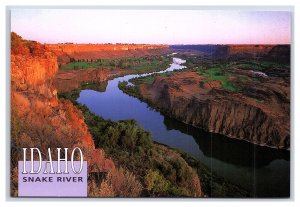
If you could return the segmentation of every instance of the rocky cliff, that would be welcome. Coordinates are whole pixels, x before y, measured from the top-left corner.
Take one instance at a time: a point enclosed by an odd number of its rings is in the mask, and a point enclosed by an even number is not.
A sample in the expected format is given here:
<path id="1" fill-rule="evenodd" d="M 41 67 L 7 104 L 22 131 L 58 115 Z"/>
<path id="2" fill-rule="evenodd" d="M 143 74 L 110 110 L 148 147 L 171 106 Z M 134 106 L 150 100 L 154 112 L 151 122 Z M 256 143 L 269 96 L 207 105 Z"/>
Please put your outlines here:
<path id="1" fill-rule="evenodd" d="M 103 148 L 95 148 L 95 144 L 85 120 L 82 112 L 73 105 L 70 101 L 57 98 L 57 89 L 53 82 L 58 71 L 57 56 L 46 46 L 35 42 L 23 40 L 18 34 L 12 33 L 11 36 L 11 196 L 18 196 L 18 173 L 17 164 L 19 160 L 22 160 L 22 147 L 34 147 L 39 148 L 42 152 L 46 152 L 48 148 L 69 148 L 80 147 L 84 153 L 84 158 L 88 163 L 88 196 L 95 197 L 135 197 L 140 196 L 143 189 L 141 182 L 144 178 L 140 176 L 137 179 L 134 173 L 121 168 L 120 166 L 116 167 L 115 162 L 107 158 Z M 157 146 L 164 154 L 169 153 L 168 161 L 175 159 L 175 162 L 181 161 L 184 169 L 192 176 L 186 178 L 186 188 L 192 191 L 190 194 L 182 194 L 182 195 L 198 197 L 202 195 L 199 178 L 190 166 L 189 166 L 177 152 L 175 157 L 169 158 L 174 155 L 174 151 L 163 146 Z M 79 75 L 88 80 L 103 81 L 108 77 L 104 71 L 98 74 L 97 71 L 83 70 Z M 73 79 L 78 75 L 62 74 L 68 79 Z M 75 89 L 79 81 L 75 80 L 75 86 L 71 84 L 70 89 Z M 68 87 L 69 83 L 65 83 L 61 88 Z M 164 156 L 158 158 L 164 160 Z M 54 154 L 53 159 L 57 159 Z"/>
<path id="2" fill-rule="evenodd" d="M 90 69 L 70 70 L 59 70 L 54 80 L 54 84 L 59 93 L 70 91 L 74 89 L 80 88 L 82 83 L 87 82 L 96 82 L 103 83 L 116 74 L 112 74 L 111 70 L 107 69 L 102 69 L 88 68 Z"/>
<path id="3" fill-rule="evenodd" d="M 206 55 L 211 57 L 215 59 L 237 59 L 265 57 L 274 47 L 274 45 L 253 45 L 242 44 L 238 45 L 172 45 L 171 47 L 176 53 L 176 51 L 180 52 L 189 51 L 194 54 L 197 54 L 197 52 L 201 52 L 202 55 Z M 279 47 L 288 47 L 288 45 L 279 45 Z"/>
<path id="4" fill-rule="evenodd" d="M 70 58 L 74 58 L 76 60 L 93 60 L 105 58 L 113 58 L 128 57 L 133 56 L 137 57 L 149 55 L 159 55 L 168 54 L 170 51 L 168 45 L 159 45 L 137 44 L 49 44 L 45 46 L 50 50 L 54 52 L 58 57 L 58 64 L 64 64 L 70 61 Z"/>
<path id="5" fill-rule="evenodd" d="M 261 58 L 267 55 L 274 46 L 275 45 L 219 45 L 216 49 L 212 54 L 213 59 L 231 59 L 235 60 L 238 59 Z"/>
<path id="6" fill-rule="evenodd" d="M 290 125 L 289 106 L 290 102 L 289 95 L 289 84 L 282 79 L 274 78 L 265 79 L 260 82 L 250 83 L 246 86 L 238 93 L 232 92 L 222 89 L 220 81 L 207 81 L 205 76 L 198 75 L 196 72 L 179 72 L 169 77 L 157 76 L 152 84 L 148 85 L 146 84 L 140 85 L 140 92 L 143 97 L 154 106 L 158 108 L 168 115 L 186 123 L 203 129 L 207 131 L 222 134 L 232 138 L 242 139 L 255 144 L 278 148 L 290 149 Z"/>
<path id="7" fill-rule="evenodd" d="M 288 63 L 288 65 L 291 61 L 291 50 L 290 45 L 279 45 L 275 46 L 266 54 L 264 58 L 269 61 L 273 61 L 279 63 Z"/>
<path id="8" fill-rule="evenodd" d="M 47 148 L 64 147 L 72 148 L 77 146 L 83 149 L 85 158 L 89 163 L 89 172 L 107 172 L 116 169 L 113 161 L 105 158 L 105 152 L 101 149 L 96 149 L 91 135 L 85 123 L 81 112 L 69 101 L 59 101 L 57 97 L 57 91 L 53 84 L 54 77 L 58 70 L 57 61 L 57 57 L 44 46 L 38 43 L 22 40 L 24 39 L 12 32 L 11 38 L 12 42 L 11 57 L 11 120 L 12 171 L 12 195 L 17 196 L 17 180 L 13 179 L 17 174 L 16 166 L 17 161 L 22 159 L 20 149 L 23 147 L 36 147 L 45 152 Z"/>

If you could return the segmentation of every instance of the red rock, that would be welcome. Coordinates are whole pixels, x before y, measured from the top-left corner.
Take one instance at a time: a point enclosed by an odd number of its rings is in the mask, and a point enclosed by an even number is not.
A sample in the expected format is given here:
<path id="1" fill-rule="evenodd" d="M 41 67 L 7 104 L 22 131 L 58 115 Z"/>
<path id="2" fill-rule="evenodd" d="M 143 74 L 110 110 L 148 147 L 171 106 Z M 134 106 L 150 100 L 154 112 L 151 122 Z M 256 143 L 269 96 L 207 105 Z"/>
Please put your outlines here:
<path id="1" fill-rule="evenodd" d="M 51 140 L 46 141 L 50 143 L 56 143 L 53 147 L 57 147 L 57 143 L 63 145 L 58 147 L 67 147 L 78 146 L 84 149 L 85 158 L 89 164 L 94 162 L 102 169 L 108 170 L 115 167 L 113 161 L 105 158 L 105 152 L 101 149 L 95 149 L 94 141 L 85 123 L 82 113 L 70 101 L 64 101 L 60 102 L 57 97 L 57 90 L 54 85 L 54 79 L 58 71 L 57 56 L 44 45 L 34 42 L 25 43 L 21 38 L 12 32 L 11 68 L 11 108 L 17 112 L 17 116 L 28 126 L 28 133 L 33 133 L 30 131 L 39 131 L 34 136 L 36 143 L 32 144 L 39 147 L 44 139 L 50 139 L 46 136 L 52 136 Z M 105 73 L 100 73 L 94 77 L 99 80 L 106 79 Z M 87 74 L 88 78 L 95 73 Z M 19 144 L 23 144 L 21 139 Z M 25 136 L 28 136 L 25 131 Z"/>

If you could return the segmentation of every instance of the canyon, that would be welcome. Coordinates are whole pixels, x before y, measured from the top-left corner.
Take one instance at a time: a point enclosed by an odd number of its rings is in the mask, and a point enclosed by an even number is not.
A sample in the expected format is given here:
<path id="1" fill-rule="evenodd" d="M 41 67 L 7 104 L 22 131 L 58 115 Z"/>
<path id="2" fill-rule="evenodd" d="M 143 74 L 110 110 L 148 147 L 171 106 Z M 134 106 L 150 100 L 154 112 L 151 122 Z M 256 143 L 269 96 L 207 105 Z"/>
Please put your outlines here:
<path id="1" fill-rule="evenodd" d="M 11 105 L 12 127 L 12 137 L 11 141 L 12 149 L 12 165 L 13 177 L 17 176 L 16 171 L 14 170 L 17 161 L 21 159 L 20 149 L 28 147 L 37 147 L 43 151 L 47 151 L 48 147 L 62 146 L 75 147 L 81 147 L 85 153 L 85 158 L 89 163 L 89 172 L 103 171 L 108 172 L 116 168 L 112 160 L 105 158 L 105 152 L 101 149 L 96 149 L 94 143 L 93 139 L 85 123 L 81 112 L 70 102 L 66 100 L 62 101 L 58 100 L 57 91 L 53 84 L 55 75 L 58 71 L 57 57 L 43 45 L 38 43 L 30 43 L 30 47 L 26 41 L 16 34 L 12 33 L 11 68 Z M 16 195 L 17 191 L 16 183 L 12 183 L 12 195 Z"/>
<path id="2" fill-rule="evenodd" d="M 111 59 L 123 57 L 138 57 L 156 55 L 164 55 L 170 53 L 169 45 L 160 45 L 138 44 L 46 44 L 45 47 L 54 52 L 57 57 L 58 64 L 65 64 L 69 62 L 70 58 L 74 58 L 75 60 L 82 59 L 88 60 L 105 59 Z"/>
<path id="3" fill-rule="evenodd" d="M 139 90 L 142 97 L 153 106 L 171 117 L 207 131 L 221 134 L 233 138 L 244 140 L 255 144 L 277 148 L 290 149 L 290 137 L 289 106 L 290 102 L 289 93 L 289 85 L 283 80 L 276 78 L 267 78 L 262 82 L 248 83 L 241 93 L 235 93 L 222 89 L 220 81 L 205 81 L 206 77 L 197 74 L 197 72 L 179 72 L 168 77 L 156 76 L 152 84 L 140 84 Z"/>
<path id="4" fill-rule="evenodd" d="M 119 165 L 111 158 L 107 156 L 105 150 L 95 146 L 95 141 L 86 122 L 83 112 L 67 99 L 58 99 L 58 93 L 78 88 L 85 81 L 104 81 L 115 74 L 109 74 L 109 71 L 105 70 L 92 69 L 76 72 L 59 73 L 59 64 L 63 64 L 69 62 L 70 54 L 74 58 L 111 58 L 138 54 L 142 55 L 165 54 L 165 46 L 145 45 L 136 46 L 126 45 L 106 45 L 102 46 L 84 45 L 76 46 L 74 45 L 62 47 L 55 45 L 50 46 L 31 41 L 24 40 L 16 34 L 12 32 L 11 37 L 11 196 L 17 196 L 18 192 L 18 176 L 17 163 L 21 158 L 20 148 L 25 148 L 36 147 L 45 152 L 48 147 L 67 147 L 71 148 L 80 147 L 82 150 L 85 158 L 88 162 L 88 172 L 91 177 L 88 184 L 89 197 L 134 197 L 141 196 L 142 190 L 142 185 L 145 185 L 143 178 L 137 178 L 134 172 L 130 172 Z M 181 165 L 190 176 L 180 184 L 183 191 L 180 195 L 196 197 L 202 197 L 200 181 L 197 175 L 192 169 L 181 157 L 181 155 L 163 146 L 155 146 L 154 150 L 160 159 L 156 162 L 173 162 L 180 161 Z M 99 183 L 98 177 L 99 173 L 103 173 L 107 174 L 106 178 Z M 171 155 L 171 159 L 166 160 L 160 154 L 162 153 Z M 56 83 L 57 76 L 63 81 Z M 72 80 L 72 83 L 64 81 Z M 165 184 L 170 185 L 168 180 Z M 101 48 L 101 52 L 97 51 Z M 176 183 L 176 179 L 172 184 Z M 151 177 L 148 179 L 155 179 Z"/>
<path id="5" fill-rule="evenodd" d="M 76 102 L 81 90 L 91 87 L 91 84 L 97 84 L 97 90 L 104 92 L 107 86 L 107 81 L 126 75 L 146 72 L 124 67 L 120 68 L 93 67 L 73 69 L 62 68 L 69 64 L 85 62 L 89 66 L 100 60 L 114 61 L 130 57 L 141 57 L 150 62 L 149 57 L 161 58 L 172 53 L 187 60 L 185 70 L 149 76 L 145 82 L 132 81 L 133 85 L 127 86 L 136 88 L 135 94 L 129 94 L 137 97 L 164 114 L 188 125 L 210 132 L 245 141 L 258 145 L 290 150 L 290 68 L 286 66 L 289 62 L 290 50 L 286 45 L 273 46 L 267 45 L 219 45 L 185 46 L 117 44 L 45 44 L 24 40 L 16 34 L 12 32 L 11 67 L 11 112 L 12 134 L 12 195 L 17 196 L 16 165 L 22 147 L 38 147 L 45 151 L 49 146 L 54 147 L 64 146 L 81 148 L 89 165 L 89 174 L 96 175 L 89 184 L 89 197 L 110 196 L 123 196 L 127 197 L 144 195 L 149 196 L 150 190 L 145 190 L 148 181 L 143 177 L 161 179 L 156 171 L 145 171 L 138 167 L 141 163 L 126 163 L 121 155 L 108 148 L 104 149 L 94 135 L 99 132 L 92 125 L 98 118 L 87 109 Z M 197 175 L 181 154 L 164 145 L 153 143 L 151 156 L 146 153 L 141 156 L 125 150 L 125 154 L 133 154 L 127 158 L 144 159 L 143 163 L 154 162 L 166 174 L 164 183 L 172 193 L 187 196 L 200 197 L 204 195 L 200 182 L 201 174 Z M 96 178 L 102 171 L 108 175 L 106 181 L 99 184 Z M 182 169 L 189 176 L 179 183 L 176 179 Z M 158 61 L 158 69 L 166 69 L 162 61 Z M 113 122 L 113 126 L 122 126 L 124 122 Z M 180 186 L 181 191 L 175 191 L 171 185 Z M 100 124 L 108 124 L 112 121 L 101 120 Z M 64 94 L 63 98 L 58 98 L 58 94 Z M 270 65 L 267 61 L 275 62 Z"/>
<path id="6" fill-rule="evenodd" d="M 187 59 L 187 71 L 172 73 L 166 76 L 156 75 L 152 81 L 132 81 L 138 87 L 136 94 L 131 94 L 147 102 L 153 107 L 161 111 L 166 115 L 193 126 L 207 131 L 224 135 L 232 138 L 239 139 L 259 145 L 275 148 L 290 149 L 290 69 L 288 65 L 290 61 L 290 47 L 286 45 L 177 45 L 172 48 L 182 57 Z"/>

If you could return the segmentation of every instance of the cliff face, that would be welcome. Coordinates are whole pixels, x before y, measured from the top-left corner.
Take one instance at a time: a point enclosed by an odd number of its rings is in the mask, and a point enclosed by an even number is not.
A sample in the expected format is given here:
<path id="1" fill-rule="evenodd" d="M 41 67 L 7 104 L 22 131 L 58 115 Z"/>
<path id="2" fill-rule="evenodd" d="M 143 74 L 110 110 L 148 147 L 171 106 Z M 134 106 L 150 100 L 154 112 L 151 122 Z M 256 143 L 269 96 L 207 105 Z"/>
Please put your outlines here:
<path id="1" fill-rule="evenodd" d="M 252 58 L 256 58 L 261 57 L 259 58 L 266 56 L 274 46 L 272 45 L 221 45 L 216 47 L 216 49 L 212 54 L 213 58 L 218 59 L 235 59 Z"/>
<path id="2" fill-rule="evenodd" d="M 165 45 L 159 45 L 137 44 L 49 44 L 45 46 L 50 50 L 54 52 L 58 57 L 58 64 L 64 64 L 70 61 L 70 58 L 74 58 L 76 60 L 94 60 L 104 58 L 115 58 L 135 56 L 137 57 L 149 55 L 161 55 L 165 54 L 170 53 L 169 46 Z"/>
<path id="3" fill-rule="evenodd" d="M 18 171 L 17 162 L 23 159 L 21 148 L 38 147 L 42 152 L 46 152 L 48 148 L 69 148 L 80 147 L 83 152 L 84 158 L 88 163 L 88 196 L 95 197 L 136 197 L 141 195 L 142 187 L 140 180 L 136 179 L 134 174 L 124 169 L 116 167 L 114 162 L 106 157 L 104 150 L 100 148 L 95 148 L 94 141 L 85 122 L 82 112 L 75 107 L 70 101 L 57 99 L 57 89 L 53 82 L 58 71 L 58 67 L 56 54 L 52 52 L 45 46 L 38 43 L 24 40 L 19 36 L 12 32 L 11 53 L 11 196 L 18 196 Z M 193 188 L 191 196 L 202 196 L 200 182 L 198 177 L 187 163 L 176 153 L 175 161 L 180 160 L 183 164 L 188 172 L 194 176 L 187 178 L 187 189 Z M 95 71 L 86 70 L 80 72 L 81 79 L 94 80 L 99 81 L 106 80 L 108 76 L 102 71 L 94 77 Z M 67 79 L 74 79 L 78 74 L 73 77 L 72 74 L 62 74 Z M 107 173 L 103 181 L 99 180 L 99 173 Z M 160 146 L 161 150 L 165 150 L 166 152 L 174 154 L 173 150 L 168 150 L 164 147 Z M 77 81 L 74 80 L 76 84 L 69 87 L 76 88 Z M 67 83 L 60 88 L 68 87 L 69 83 Z M 53 155 L 52 159 L 57 159 L 56 155 Z"/>
<path id="4" fill-rule="evenodd" d="M 166 45 L 160 45 L 140 44 L 46 44 L 46 48 L 47 47 L 53 51 L 68 53 L 68 54 L 81 52 L 85 52 L 106 51 L 120 51 L 139 50 L 144 50 L 161 49 L 168 48 L 168 46 Z"/>
<path id="5" fill-rule="evenodd" d="M 61 147 L 67 147 L 71 149 L 78 146 L 82 149 L 86 160 L 90 163 L 89 168 L 89 172 L 94 172 L 100 170 L 105 171 L 109 171 L 115 168 L 114 163 L 110 160 L 105 158 L 105 152 L 101 149 L 95 149 L 94 142 L 84 121 L 82 113 L 69 101 L 59 101 L 57 97 L 57 91 L 53 84 L 54 77 L 58 71 L 57 58 L 54 54 L 42 45 L 38 43 L 26 41 L 14 33 L 12 33 L 11 68 L 11 123 L 12 169 L 16 168 L 16 162 L 23 159 L 21 157 L 22 153 L 18 150 L 23 147 L 37 147 L 42 151 L 46 151 L 48 147 L 52 148 Z M 17 189 L 17 184 L 12 182 L 12 195 L 16 195 Z M 17 170 L 12 171 L 12 177 L 16 176 Z"/>
<path id="6" fill-rule="evenodd" d="M 99 82 L 103 83 L 109 79 L 112 76 L 118 74 L 119 73 L 115 73 L 112 75 L 112 74 L 111 70 L 107 69 L 102 69 L 88 68 L 90 69 L 70 70 L 62 70 L 58 71 L 54 80 L 54 84 L 58 92 L 64 92 L 71 91 L 71 90 L 79 88 L 83 82 Z"/>
<path id="7" fill-rule="evenodd" d="M 266 60 L 271 61 L 277 62 L 280 63 L 288 63 L 288 65 L 291 61 L 290 51 L 290 45 L 277 45 L 272 48 L 265 57 Z"/>
<path id="8" fill-rule="evenodd" d="M 246 53 L 255 55 L 260 56 L 267 54 L 274 46 L 275 45 L 229 45 L 229 55 L 232 55 L 240 53 L 241 54 Z"/>
<path id="9" fill-rule="evenodd" d="M 239 93 L 232 93 L 220 88 L 220 82 L 216 81 L 206 82 L 199 86 L 199 82 L 205 80 L 205 77 L 199 75 L 195 72 L 180 72 L 168 77 L 163 77 L 157 76 L 152 85 L 140 85 L 141 95 L 154 105 L 172 117 L 184 122 L 211 132 L 222 134 L 230 137 L 245 140 L 255 144 L 264 145 L 272 147 L 290 149 L 289 96 L 289 85 L 282 80 L 276 78 L 268 80 L 264 80 L 263 84 L 256 83 L 248 85 L 244 90 Z"/>
<path id="10" fill-rule="evenodd" d="M 186 51 L 190 51 L 193 53 L 201 52 L 203 54 L 209 55 L 216 59 L 238 58 L 242 58 L 245 57 L 249 58 L 258 57 L 262 57 L 268 54 L 274 46 L 275 45 L 246 45 L 240 44 L 242 45 L 172 45 L 171 48 L 176 51 L 178 50 L 180 52 Z"/>

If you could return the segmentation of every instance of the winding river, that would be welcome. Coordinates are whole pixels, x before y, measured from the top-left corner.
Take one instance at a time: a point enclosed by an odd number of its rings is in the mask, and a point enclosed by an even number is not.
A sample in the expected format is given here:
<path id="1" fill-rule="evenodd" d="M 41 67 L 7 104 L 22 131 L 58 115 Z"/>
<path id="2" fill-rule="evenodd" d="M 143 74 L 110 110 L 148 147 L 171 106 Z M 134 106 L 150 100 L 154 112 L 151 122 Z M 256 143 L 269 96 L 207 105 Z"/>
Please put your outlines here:
<path id="1" fill-rule="evenodd" d="M 128 75 L 110 80 L 107 85 L 106 90 L 102 92 L 91 90 L 81 90 L 80 96 L 77 100 L 79 103 L 84 104 L 93 112 L 106 119 L 116 120 L 134 119 L 146 130 L 151 131 L 153 140 L 171 147 L 180 149 L 200 160 L 210 168 L 216 174 L 223 177 L 233 183 L 242 187 L 255 195 L 255 197 L 289 197 L 290 189 L 290 155 L 288 151 L 272 149 L 271 148 L 258 146 L 243 141 L 232 139 L 216 134 L 203 131 L 170 118 L 153 109 L 143 102 L 122 92 L 118 87 L 119 81 L 127 81 L 132 78 L 149 75 L 153 73 L 138 75 Z M 173 63 L 168 68 L 157 73 L 162 73 L 175 70 L 180 70 L 186 68 L 180 64 L 186 62 L 178 58 L 173 58 Z"/>

